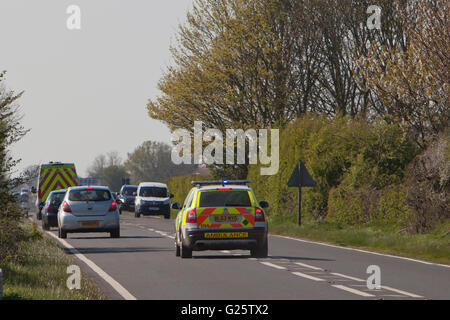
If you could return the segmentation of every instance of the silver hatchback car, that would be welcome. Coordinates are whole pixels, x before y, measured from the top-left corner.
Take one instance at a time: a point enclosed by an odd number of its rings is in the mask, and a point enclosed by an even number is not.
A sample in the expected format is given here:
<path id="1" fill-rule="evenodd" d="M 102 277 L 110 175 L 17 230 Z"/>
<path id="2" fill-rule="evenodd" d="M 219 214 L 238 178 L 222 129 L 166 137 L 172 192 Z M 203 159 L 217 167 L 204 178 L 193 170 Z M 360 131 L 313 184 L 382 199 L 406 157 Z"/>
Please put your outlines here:
<path id="1" fill-rule="evenodd" d="M 80 233 L 103 232 L 108 232 L 112 238 L 120 238 L 120 218 L 118 206 L 108 187 L 72 187 L 68 189 L 66 194 L 58 211 L 58 232 L 60 238 L 67 238 L 67 233 Z"/>

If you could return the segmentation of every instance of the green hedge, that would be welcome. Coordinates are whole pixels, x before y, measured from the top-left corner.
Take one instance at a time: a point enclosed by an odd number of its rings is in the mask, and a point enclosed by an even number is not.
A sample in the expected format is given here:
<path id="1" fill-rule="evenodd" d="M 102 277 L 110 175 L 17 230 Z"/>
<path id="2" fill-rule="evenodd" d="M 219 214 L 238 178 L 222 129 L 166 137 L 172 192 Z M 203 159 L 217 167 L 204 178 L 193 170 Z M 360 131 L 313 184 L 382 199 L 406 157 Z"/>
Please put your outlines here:
<path id="1" fill-rule="evenodd" d="M 183 204 L 185 199 L 187 195 L 191 189 L 193 187 L 191 183 L 192 181 L 211 180 L 211 178 L 207 175 L 188 175 L 186 176 L 172 177 L 167 180 L 166 183 L 171 193 L 175 196 L 171 203 L 179 202 L 177 203 Z"/>
<path id="2" fill-rule="evenodd" d="M 290 217 L 296 212 L 298 192 L 296 188 L 288 188 L 287 183 L 292 172 L 299 160 L 303 161 L 317 184 L 316 188 L 303 188 L 302 211 L 305 217 L 314 220 L 327 218 L 348 223 L 361 223 L 382 217 L 386 220 L 386 215 L 393 217 L 403 217 L 406 209 L 403 205 L 391 212 L 381 214 L 379 210 L 383 211 L 379 205 L 385 207 L 392 203 L 391 199 L 400 195 L 402 200 L 405 194 L 400 191 L 391 191 L 390 186 L 399 184 L 403 179 L 406 166 L 415 155 L 415 148 L 406 138 L 398 126 L 377 121 L 370 125 L 366 121 L 344 117 L 333 119 L 313 114 L 308 114 L 286 127 L 280 134 L 280 170 L 275 176 L 260 176 L 260 165 L 250 166 L 249 176 L 258 199 L 270 201 L 270 208 L 266 212 L 273 217 Z M 375 189 L 377 197 L 370 196 Z"/>

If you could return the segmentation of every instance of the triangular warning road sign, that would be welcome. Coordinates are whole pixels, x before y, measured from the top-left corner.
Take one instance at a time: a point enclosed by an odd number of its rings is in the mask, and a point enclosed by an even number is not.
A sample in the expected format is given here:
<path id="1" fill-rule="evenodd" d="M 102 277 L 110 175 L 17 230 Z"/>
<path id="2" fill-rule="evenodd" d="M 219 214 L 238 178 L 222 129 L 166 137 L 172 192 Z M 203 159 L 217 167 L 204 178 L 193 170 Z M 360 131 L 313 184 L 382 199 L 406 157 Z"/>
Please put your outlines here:
<path id="1" fill-rule="evenodd" d="M 309 173 L 306 167 L 302 161 L 299 161 L 298 165 L 295 168 L 290 178 L 288 183 L 288 187 L 315 187 L 316 185 L 313 179 Z"/>

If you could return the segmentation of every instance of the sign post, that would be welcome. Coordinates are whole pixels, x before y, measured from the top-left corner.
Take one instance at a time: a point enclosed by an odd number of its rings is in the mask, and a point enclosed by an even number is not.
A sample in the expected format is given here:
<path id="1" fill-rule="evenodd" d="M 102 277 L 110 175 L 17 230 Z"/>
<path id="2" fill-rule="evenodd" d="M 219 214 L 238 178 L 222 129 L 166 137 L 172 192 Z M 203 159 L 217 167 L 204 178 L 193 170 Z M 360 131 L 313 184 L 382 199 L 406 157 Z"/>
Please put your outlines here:
<path id="1" fill-rule="evenodd" d="M 302 191 L 302 187 L 314 187 L 317 185 L 312 178 L 303 162 L 299 161 L 290 178 L 288 182 L 288 187 L 298 187 L 298 225 L 301 226 L 301 209 Z"/>
<path id="2" fill-rule="evenodd" d="M 2 269 L 0 269 L 0 300 L 4 299 L 3 298 L 3 278 Z"/>

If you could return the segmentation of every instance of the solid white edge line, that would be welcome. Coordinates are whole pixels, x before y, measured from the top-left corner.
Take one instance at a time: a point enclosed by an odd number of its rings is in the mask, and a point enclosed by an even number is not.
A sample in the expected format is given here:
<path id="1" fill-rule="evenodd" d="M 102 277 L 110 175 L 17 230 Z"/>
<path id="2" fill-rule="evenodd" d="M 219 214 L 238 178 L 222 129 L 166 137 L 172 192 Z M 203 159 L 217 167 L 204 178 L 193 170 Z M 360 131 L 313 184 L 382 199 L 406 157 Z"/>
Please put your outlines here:
<path id="1" fill-rule="evenodd" d="M 269 262 L 260 262 L 261 264 L 274 268 L 281 270 L 286 270 L 286 268 L 281 266 L 276 265 Z"/>
<path id="2" fill-rule="evenodd" d="M 386 286 L 382 285 L 381 288 L 384 289 L 391 291 L 408 296 L 415 298 L 425 298 L 422 296 L 418 295 L 408 292 L 401 290 Z"/>
<path id="3" fill-rule="evenodd" d="M 332 285 L 332 287 L 346 291 L 358 295 L 365 297 L 374 297 L 376 296 L 359 290 L 348 287 L 341 285 Z"/>
<path id="4" fill-rule="evenodd" d="M 293 272 L 294 275 L 305 278 L 316 281 L 326 281 L 323 279 L 319 278 L 309 275 L 299 272 Z"/>
<path id="5" fill-rule="evenodd" d="M 126 300 L 137 300 L 137 298 L 135 297 L 128 291 L 119 283 L 99 267 L 92 261 L 86 257 L 66 241 L 57 237 L 57 236 L 50 232 L 46 231 L 47 234 L 54 238 L 58 241 L 65 247 L 73 252 L 76 257 L 85 263 L 96 273 L 104 280 L 110 285 Z"/>
<path id="6" fill-rule="evenodd" d="M 370 251 L 360 249 L 344 247 L 336 245 L 334 245 L 326 243 L 318 242 L 307 240 L 300 239 L 286 236 L 277 235 L 269 234 L 273 237 L 275 237 L 282 238 L 307 243 L 326 246 L 336 248 L 347 250 L 355 251 L 365 253 L 382 256 L 410 261 L 428 265 L 437 266 L 448 268 L 450 268 L 450 265 L 447 265 L 430 262 L 399 256 L 394 255 L 386 254 Z"/>
<path id="7" fill-rule="evenodd" d="M 310 269 L 324 271 L 324 269 L 317 267 L 302 263 L 298 262 L 295 263 L 295 264 L 303 267 L 310 268 Z"/>

